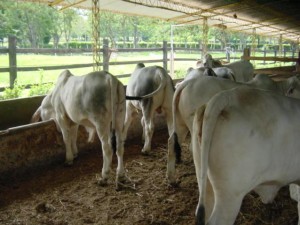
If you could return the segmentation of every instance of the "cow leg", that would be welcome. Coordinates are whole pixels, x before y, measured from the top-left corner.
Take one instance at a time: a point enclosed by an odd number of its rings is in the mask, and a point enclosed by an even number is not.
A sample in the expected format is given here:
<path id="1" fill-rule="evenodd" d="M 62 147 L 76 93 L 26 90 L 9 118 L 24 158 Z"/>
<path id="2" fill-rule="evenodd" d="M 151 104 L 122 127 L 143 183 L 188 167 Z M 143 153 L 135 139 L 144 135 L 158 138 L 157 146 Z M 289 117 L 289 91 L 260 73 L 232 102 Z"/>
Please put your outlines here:
<path id="1" fill-rule="evenodd" d="M 130 181 L 130 179 L 128 179 L 125 172 L 123 156 L 124 154 L 124 142 L 122 138 L 122 135 L 120 135 L 121 131 L 120 133 L 116 132 L 117 146 L 117 150 L 116 154 L 117 156 L 118 164 L 116 172 L 116 190 L 120 190 L 126 183 L 127 186 Z"/>
<path id="2" fill-rule="evenodd" d="M 63 136 L 64 144 L 65 142 L 66 154 L 66 159 L 65 164 L 68 165 L 72 165 L 73 163 L 74 157 L 72 149 L 72 132 L 73 130 L 77 125 L 72 122 L 69 118 L 62 116 L 58 116 L 57 119 L 57 121 L 61 130 Z"/>
<path id="3" fill-rule="evenodd" d="M 142 132 L 143 132 L 142 135 L 142 140 L 145 141 L 145 128 L 146 126 L 143 115 L 141 118 Z"/>
<path id="4" fill-rule="evenodd" d="M 123 139 L 125 140 L 127 137 L 127 133 L 130 126 L 134 117 L 135 117 L 137 113 L 135 109 L 129 101 L 127 102 L 126 103 L 126 113 L 124 125 L 123 130 Z"/>
<path id="5" fill-rule="evenodd" d="M 144 112 L 144 108 L 143 111 L 144 125 L 145 139 L 144 146 L 142 150 L 142 153 L 147 154 L 151 149 L 151 142 L 154 131 L 154 122 L 153 118 L 154 112 L 152 109 L 149 113 Z"/>
<path id="6" fill-rule="evenodd" d="M 73 126 L 72 126 L 70 130 L 71 142 L 71 147 L 74 159 L 77 158 L 78 154 L 77 143 L 75 142 L 77 142 L 78 126 L 79 125 L 75 125 Z"/>
<path id="7" fill-rule="evenodd" d="M 103 158 L 102 177 L 99 181 L 98 183 L 101 185 L 106 185 L 108 180 L 111 168 L 112 158 L 113 154 L 110 142 L 110 131 L 109 126 L 104 124 L 105 123 L 101 123 L 100 122 L 101 126 L 97 126 L 96 129 L 98 136 L 101 142 L 102 148 Z"/>
<path id="8" fill-rule="evenodd" d="M 240 194 L 240 195 L 231 194 L 232 190 L 227 191 L 225 189 L 220 192 L 216 191 L 215 196 L 216 196 L 215 201 L 215 205 L 211 216 L 207 223 L 207 225 L 230 225 L 234 224 L 234 222 L 237 216 L 241 206 L 244 195 Z"/>
<path id="9" fill-rule="evenodd" d="M 176 184 L 175 166 L 176 162 L 175 152 L 175 135 L 173 134 L 169 137 L 168 142 L 168 150 L 167 169 L 167 177 L 169 184 L 174 185 Z M 177 142 L 176 145 L 182 146 L 181 145 L 186 137 L 188 130 L 186 126 L 182 124 L 183 125 L 179 125 L 179 123 L 176 127 L 176 132 L 178 144 Z"/>
<path id="10" fill-rule="evenodd" d="M 262 184 L 264 185 L 260 185 L 253 190 L 260 196 L 261 200 L 264 204 L 267 204 L 272 203 L 278 192 L 280 188 L 280 186 L 276 185 L 272 184 L 274 185 Z"/>

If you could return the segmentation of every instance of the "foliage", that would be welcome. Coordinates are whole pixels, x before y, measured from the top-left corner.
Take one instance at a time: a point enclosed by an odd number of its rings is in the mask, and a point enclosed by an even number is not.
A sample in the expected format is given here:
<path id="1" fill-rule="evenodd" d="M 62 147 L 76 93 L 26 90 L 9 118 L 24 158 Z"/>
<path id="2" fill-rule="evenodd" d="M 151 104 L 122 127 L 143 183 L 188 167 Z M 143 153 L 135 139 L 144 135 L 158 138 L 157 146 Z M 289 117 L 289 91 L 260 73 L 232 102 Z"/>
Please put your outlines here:
<path id="1" fill-rule="evenodd" d="M 22 93 L 23 89 L 19 84 L 18 86 L 17 80 L 15 80 L 14 85 L 14 87 L 12 88 L 5 88 L 4 92 L 3 93 L 1 97 L 0 95 L 0 100 L 11 99 L 20 97 Z"/>
<path id="2" fill-rule="evenodd" d="M 30 96 L 40 95 L 44 95 L 48 93 L 51 88 L 52 90 L 52 88 L 54 84 L 52 83 L 44 83 L 44 72 L 43 70 L 39 70 L 39 83 L 35 85 L 34 85 L 30 88 L 29 95 Z"/>

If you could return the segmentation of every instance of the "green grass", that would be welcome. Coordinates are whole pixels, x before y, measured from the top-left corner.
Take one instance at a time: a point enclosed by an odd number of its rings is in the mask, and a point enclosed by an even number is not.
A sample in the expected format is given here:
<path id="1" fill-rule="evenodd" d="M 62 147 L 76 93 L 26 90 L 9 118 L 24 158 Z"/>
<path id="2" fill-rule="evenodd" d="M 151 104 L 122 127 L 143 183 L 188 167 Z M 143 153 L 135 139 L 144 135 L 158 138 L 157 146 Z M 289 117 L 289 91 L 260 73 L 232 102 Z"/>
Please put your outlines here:
<path id="1" fill-rule="evenodd" d="M 92 63 L 92 55 L 70 55 L 60 56 L 48 55 L 26 54 L 17 54 L 17 63 L 18 67 L 41 66 L 64 65 L 73 64 Z M 113 53 L 110 60 L 112 62 L 131 61 L 140 60 L 140 61 L 152 59 L 162 59 L 162 52 L 145 52 L 143 53 Z M 200 53 L 186 53 L 176 52 L 176 58 L 194 58 L 195 61 L 175 61 L 174 65 L 175 73 L 174 78 L 180 78 L 185 76 L 186 70 L 190 67 L 195 67 L 196 60 L 200 58 Z M 19 85 L 32 84 L 38 84 L 40 81 L 40 70 L 28 72 L 18 72 L 18 76 L 17 80 Z M 115 75 L 128 74 L 132 73 L 135 67 L 135 64 L 126 65 L 109 66 L 109 72 Z M 53 70 L 43 71 L 43 82 L 55 82 L 62 69 L 59 70 Z M 265 65 L 261 62 L 252 62 L 256 68 L 262 68 L 293 65 L 291 63 L 280 63 L 266 62 Z M 9 73 L 0 73 L 0 87 L 5 87 L 9 86 Z M 73 74 L 78 75 L 83 75 L 91 72 L 94 68 L 88 68 L 70 69 Z M 7 67 L 9 66 L 7 54 L 0 54 L 0 68 Z M 212 53 L 213 57 L 217 58 L 226 56 L 224 53 Z M 120 80 L 125 84 L 127 84 L 128 78 L 121 78 Z M 243 53 L 232 54 L 232 57 L 240 57 Z M 256 53 L 256 56 L 263 56 L 263 53 Z M 146 66 L 155 65 L 146 62 Z M 162 63 L 156 63 L 154 64 L 162 66 Z M 273 56 L 273 54 L 269 54 L 266 56 Z M 170 62 L 168 65 L 168 69 L 170 69 Z"/>

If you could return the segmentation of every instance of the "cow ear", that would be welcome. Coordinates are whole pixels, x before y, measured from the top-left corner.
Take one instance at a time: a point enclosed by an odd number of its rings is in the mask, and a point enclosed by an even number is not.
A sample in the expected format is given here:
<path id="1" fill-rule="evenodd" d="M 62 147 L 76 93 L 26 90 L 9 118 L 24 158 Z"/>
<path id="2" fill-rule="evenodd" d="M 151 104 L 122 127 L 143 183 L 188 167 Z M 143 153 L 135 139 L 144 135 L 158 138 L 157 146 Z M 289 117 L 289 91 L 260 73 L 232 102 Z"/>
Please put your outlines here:
<path id="1" fill-rule="evenodd" d="M 205 68 L 204 75 L 208 76 L 212 76 L 217 77 L 217 76 L 214 71 L 210 68 Z"/>
<path id="2" fill-rule="evenodd" d="M 136 65 L 136 69 L 144 68 L 146 66 L 142 63 L 139 63 Z"/>
<path id="3" fill-rule="evenodd" d="M 286 95 L 287 96 L 288 96 L 292 95 L 294 91 L 294 87 L 291 87 L 287 90 Z"/>
<path id="4" fill-rule="evenodd" d="M 39 107 L 35 113 L 33 115 L 30 122 L 31 123 L 39 122 L 39 121 L 41 117 L 41 107 Z"/>
<path id="5" fill-rule="evenodd" d="M 196 65 L 196 67 L 201 67 L 202 63 L 203 63 L 202 60 L 197 60 Z"/>
<path id="6" fill-rule="evenodd" d="M 189 67 L 187 71 L 187 73 L 189 73 L 193 70 L 195 69 L 193 67 Z"/>

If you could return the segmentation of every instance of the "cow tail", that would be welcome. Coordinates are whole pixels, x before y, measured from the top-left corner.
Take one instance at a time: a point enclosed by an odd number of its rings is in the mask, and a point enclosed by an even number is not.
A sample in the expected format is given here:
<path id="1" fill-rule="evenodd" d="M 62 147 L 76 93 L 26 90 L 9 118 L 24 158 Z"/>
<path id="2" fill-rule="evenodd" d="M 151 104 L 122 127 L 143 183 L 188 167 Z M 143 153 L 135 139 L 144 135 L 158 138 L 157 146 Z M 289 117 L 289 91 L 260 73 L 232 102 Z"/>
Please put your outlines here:
<path id="1" fill-rule="evenodd" d="M 209 156 L 212 140 L 213 134 L 218 118 L 222 111 L 229 103 L 228 95 L 222 93 L 216 95 L 210 100 L 208 104 L 200 107 L 196 112 L 193 123 L 192 141 L 193 147 L 193 157 L 195 165 L 198 185 L 199 191 L 199 200 L 198 207 L 196 213 L 196 225 L 205 225 L 205 205 L 207 182 L 208 162 Z"/>
<path id="2" fill-rule="evenodd" d="M 30 121 L 30 123 L 34 123 L 39 121 L 41 117 L 41 106 L 40 106 L 33 115 Z"/>
<path id="3" fill-rule="evenodd" d="M 232 75 L 232 80 L 236 82 L 235 74 L 234 73 L 230 73 L 231 77 Z"/>
<path id="4" fill-rule="evenodd" d="M 141 100 L 153 97 L 155 95 L 159 92 L 164 88 L 165 88 L 166 85 L 168 80 L 167 74 L 163 73 L 162 68 L 157 68 L 156 70 L 158 73 L 160 77 L 161 81 L 157 89 L 150 93 L 146 95 L 142 96 L 126 96 L 126 100 Z"/>
<path id="5" fill-rule="evenodd" d="M 173 100 L 172 103 L 172 109 L 173 127 L 173 132 L 171 136 L 171 140 L 172 138 L 174 142 L 173 150 L 175 154 L 176 159 L 176 163 L 180 163 L 181 161 L 181 147 L 178 140 L 178 136 L 176 131 L 177 129 L 176 117 L 176 113 L 178 108 L 178 104 L 182 90 L 185 88 L 188 82 L 182 82 L 177 88 L 174 94 Z"/>
<path id="6" fill-rule="evenodd" d="M 114 153 L 116 153 L 117 148 L 116 133 L 115 135 L 116 129 L 116 120 L 117 106 L 116 108 L 117 102 L 117 98 L 116 94 L 118 93 L 118 89 L 117 91 L 118 86 L 115 78 L 111 78 L 110 80 L 111 98 L 111 111 L 112 115 L 111 130 L 111 146 Z"/>

